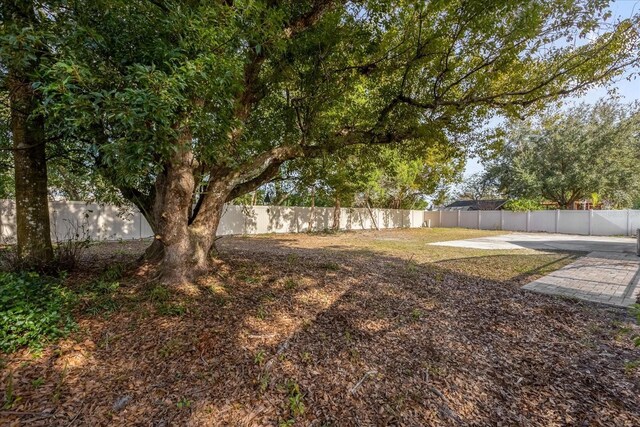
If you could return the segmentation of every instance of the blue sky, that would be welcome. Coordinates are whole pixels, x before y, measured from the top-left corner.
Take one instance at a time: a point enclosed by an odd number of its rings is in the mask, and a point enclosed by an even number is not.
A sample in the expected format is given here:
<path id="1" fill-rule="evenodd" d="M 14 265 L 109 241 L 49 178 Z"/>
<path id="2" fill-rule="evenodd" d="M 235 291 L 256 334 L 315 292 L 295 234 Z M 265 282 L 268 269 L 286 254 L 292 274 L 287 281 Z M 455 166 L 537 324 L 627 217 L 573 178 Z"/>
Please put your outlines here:
<path id="1" fill-rule="evenodd" d="M 640 99 L 640 78 L 633 80 L 629 80 L 625 78 L 621 78 L 614 82 L 611 82 L 608 86 L 615 89 L 623 102 L 632 102 Z M 640 12 L 640 0 L 618 0 L 611 3 L 612 18 L 629 18 L 635 13 Z M 590 90 L 580 97 L 571 98 L 566 100 L 567 104 L 583 102 L 594 103 L 598 100 L 609 96 L 608 87 L 598 87 Z M 482 166 L 476 159 L 468 158 L 464 175 L 467 177 L 483 170 Z"/>

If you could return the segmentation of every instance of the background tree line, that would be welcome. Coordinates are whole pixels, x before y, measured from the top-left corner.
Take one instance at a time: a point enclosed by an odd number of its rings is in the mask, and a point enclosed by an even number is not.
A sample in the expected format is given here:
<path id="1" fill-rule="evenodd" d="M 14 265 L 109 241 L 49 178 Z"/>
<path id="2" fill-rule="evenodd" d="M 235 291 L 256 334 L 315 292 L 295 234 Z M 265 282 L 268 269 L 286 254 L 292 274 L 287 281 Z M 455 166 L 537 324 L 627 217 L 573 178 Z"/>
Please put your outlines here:
<path id="1" fill-rule="evenodd" d="M 518 210 L 552 208 L 573 209 L 576 202 L 586 201 L 596 207 L 613 208 L 625 208 L 638 207 L 640 200 L 640 113 L 638 104 L 623 104 L 613 100 L 602 100 L 593 105 L 581 104 L 565 109 L 553 108 L 523 120 L 511 120 L 503 129 L 493 152 L 487 152 L 488 158 L 485 162 L 485 172 L 472 178 L 466 191 L 485 197 L 502 197 L 512 199 L 507 208 Z"/>

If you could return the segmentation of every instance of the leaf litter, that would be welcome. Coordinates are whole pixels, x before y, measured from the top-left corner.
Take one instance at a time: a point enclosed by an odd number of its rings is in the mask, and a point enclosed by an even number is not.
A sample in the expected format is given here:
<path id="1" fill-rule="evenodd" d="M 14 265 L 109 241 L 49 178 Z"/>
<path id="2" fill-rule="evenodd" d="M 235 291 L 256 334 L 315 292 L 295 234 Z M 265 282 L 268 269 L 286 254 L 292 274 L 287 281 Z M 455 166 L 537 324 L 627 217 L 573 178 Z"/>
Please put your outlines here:
<path id="1" fill-rule="evenodd" d="M 5 405 L 0 414 L 1 425 L 123 425 L 263 426 L 507 425 L 536 426 L 585 425 L 640 425 L 640 369 L 633 366 L 640 356 L 631 339 L 640 331 L 625 311 L 521 291 L 520 286 L 540 274 L 544 265 L 568 263 L 575 255 L 526 251 L 517 254 L 480 251 L 443 254 L 438 247 L 422 245 L 426 231 L 403 230 L 325 235 L 296 235 L 221 239 L 219 269 L 190 287 L 163 288 L 152 281 L 152 269 L 128 269 L 114 297 L 117 309 L 100 313 L 78 312 L 79 332 L 37 354 L 26 349 L 2 357 L 1 381 Z M 97 245 L 90 267 L 68 278 L 71 285 L 87 282 L 109 264 L 128 260 L 143 252 L 146 242 Z M 13 403 L 6 404 L 10 384 Z"/>

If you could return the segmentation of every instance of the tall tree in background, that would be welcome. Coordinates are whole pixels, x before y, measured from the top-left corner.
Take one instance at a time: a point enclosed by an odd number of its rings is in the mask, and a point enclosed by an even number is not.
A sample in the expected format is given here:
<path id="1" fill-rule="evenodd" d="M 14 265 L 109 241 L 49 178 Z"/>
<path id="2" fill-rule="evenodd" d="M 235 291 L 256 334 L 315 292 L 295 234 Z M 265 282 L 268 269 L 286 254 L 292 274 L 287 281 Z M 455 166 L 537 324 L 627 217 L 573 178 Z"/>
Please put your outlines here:
<path id="1" fill-rule="evenodd" d="M 375 160 L 375 167 L 365 182 L 365 193 L 367 200 L 372 206 L 396 209 L 421 209 L 426 208 L 428 203 L 426 199 L 428 196 L 436 205 L 440 202 L 445 190 L 454 183 L 459 181 L 464 167 L 464 151 L 450 142 L 444 144 L 440 143 L 432 145 L 425 144 L 420 151 L 416 150 L 394 149 L 389 148 L 380 152 Z"/>
<path id="2" fill-rule="evenodd" d="M 538 199 L 543 198 L 557 203 L 560 207 L 571 209 L 576 201 L 595 197 L 618 207 L 629 207 L 638 193 L 640 184 L 640 113 L 637 107 L 602 101 L 592 106 L 584 104 L 565 110 L 548 112 L 522 122 L 514 122 L 507 129 L 504 148 L 498 159 L 487 167 L 487 178 L 497 182 L 502 191 L 509 196 Z"/>
<path id="3" fill-rule="evenodd" d="M 18 254 L 25 266 L 31 268 L 49 265 L 53 259 L 53 251 L 51 242 L 47 190 L 46 143 L 45 118 L 40 112 L 41 95 L 35 88 L 42 62 L 50 53 L 45 39 L 46 31 L 41 23 L 47 20 L 45 10 L 37 10 L 35 2 L 23 0 L 5 0 L 0 10 L 2 23 L 0 37 L 0 85 L 8 97 L 13 160 L 17 224 L 17 242 Z"/>
<path id="4" fill-rule="evenodd" d="M 466 177 L 464 184 L 458 194 L 457 197 L 464 200 L 470 200 L 493 199 L 499 198 L 500 196 L 499 192 L 494 180 L 492 179 L 492 175 L 484 173 L 477 173 L 467 178 Z"/>
<path id="5" fill-rule="evenodd" d="M 210 254 L 224 203 L 252 191 L 278 176 L 281 165 L 294 159 L 327 156 L 354 145 L 419 146 L 435 142 L 445 144 L 478 127 L 496 112 L 511 116 L 613 77 L 638 60 L 638 18 L 615 23 L 610 30 L 591 38 L 606 13 L 606 2 L 570 1 L 482 1 L 440 2 L 344 1 L 197 2 L 99 0 L 72 4 L 77 33 L 60 51 L 66 59 L 50 69 L 44 92 L 48 98 L 47 112 L 72 137 L 87 141 L 88 150 L 95 155 L 97 168 L 143 211 L 154 229 L 165 279 L 177 282 L 210 268 Z M 572 37 L 584 39 L 578 44 L 564 43 Z"/>

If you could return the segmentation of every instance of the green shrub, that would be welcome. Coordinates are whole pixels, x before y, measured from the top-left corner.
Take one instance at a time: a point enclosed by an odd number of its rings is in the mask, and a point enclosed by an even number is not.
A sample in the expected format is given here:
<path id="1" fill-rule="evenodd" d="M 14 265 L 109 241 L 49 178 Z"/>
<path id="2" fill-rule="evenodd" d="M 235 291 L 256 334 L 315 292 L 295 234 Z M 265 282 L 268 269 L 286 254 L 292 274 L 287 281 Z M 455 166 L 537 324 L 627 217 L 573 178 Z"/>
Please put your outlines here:
<path id="1" fill-rule="evenodd" d="M 537 210 L 541 210 L 545 209 L 540 200 L 532 199 L 528 199 L 523 198 L 519 199 L 512 199 L 506 202 L 503 209 L 510 211 L 518 211 Z"/>
<path id="2" fill-rule="evenodd" d="M 76 325 L 70 313 L 71 307 L 75 300 L 74 294 L 62 285 L 61 280 L 32 273 L 18 273 L 0 272 L 0 352 L 10 352 L 24 346 L 39 348 L 46 342 L 67 335 Z"/>

